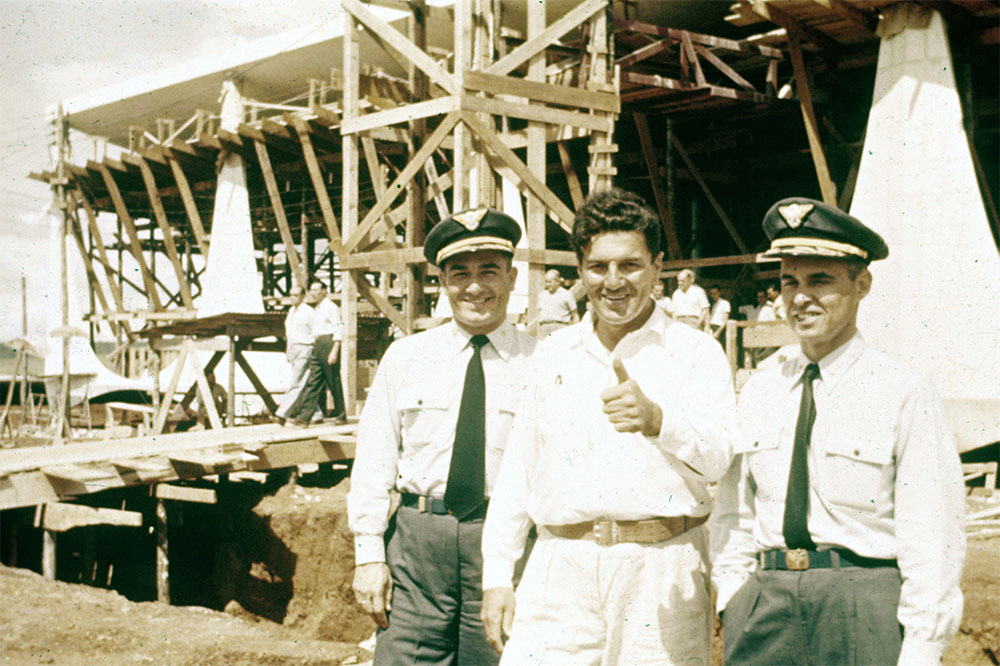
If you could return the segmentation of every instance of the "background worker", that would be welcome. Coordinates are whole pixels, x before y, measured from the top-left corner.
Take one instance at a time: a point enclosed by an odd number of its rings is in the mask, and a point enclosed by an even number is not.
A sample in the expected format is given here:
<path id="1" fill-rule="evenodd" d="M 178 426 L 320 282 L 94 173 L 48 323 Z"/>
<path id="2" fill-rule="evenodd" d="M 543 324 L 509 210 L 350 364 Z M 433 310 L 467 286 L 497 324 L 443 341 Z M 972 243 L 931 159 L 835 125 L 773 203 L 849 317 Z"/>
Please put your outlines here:
<path id="1" fill-rule="evenodd" d="M 340 376 L 340 351 L 343 329 L 339 308 L 328 293 L 325 285 L 319 281 L 312 281 L 306 299 L 314 308 L 311 329 L 313 336 L 313 343 L 308 362 L 308 373 L 298 397 L 288 412 L 288 419 L 297 425 L 307 425 L 318 412 L 327 417 L 343 420 L 346 414 Z M 333 412 L 327 414 L 327 390 L 332 395 L 334 404 Z"/>
<path id="2" fill-rule="evenodd" d="M 544 338 L 554 331 L 579 321 L 579 315 L 577 311 L 577 302 L 569 290 L 562 286 L 562 279 L 558 270 L 552 269 L 545 273 L 544 289 L 539 295 L 538 305 L 539 321 L 539 339 Z"/>
<path id="3" fill-rule="evenodd" d="M 294 285 L 290 291 L 291 305 L 285 318 L 286 356 L 290 366 L 287 389 L 282 398 L 275 414 L 279 422 L 284 422 L 300 394 L 308 375 L 308 364 L 313 345 L 312 323 L 315 309 L 305 301 L 305 289 L 299 285 Z"/>
<path id="4" fill-rule="evenodd" d="M 500 460 L 506 446 L 512 420 L 524 386 L 528 355 L 533 351 L 536 339 L 517 330 L 507 319 L 507 306 L 517 273 L 512 264 L 513 249 L 522 234 L 516 221 L 498 210 L 480 208 L 453 215 L 435 225 L 425 240 L 424 255 L 441 269 L 441 286 L 451 305 L 453 321 L 392 343 L 380 362 L 360 420 L 348 504 L 349 524 L 356 541 L 354 592 L 360 604 L 379 624 L 374 664 L 494 664 L 498 657 L 486 642 L 481 621 L 481 530 Z M 402 504 L 390 520 L 390 491 L 400 491 Z"/>
<path id="5" fill-rule="evenodd" d="M 694 270 L 685 267 L 678 275 L 678 287 L 673 293 L 671 300 L 671 308 L 672 316 L 677 320 L 699 330 L 704 330 L 708 320 L 709 306 L 708 298 L 703 288 L 696 284 Z"/>
<path id="6" fill-rule="evenodd" d="M 873 281 L 868 264 L 889 255 L 883 239 L 860 221 L 825 203 L 803 198 L 779 200 L 766 214 L 763 225 L 772 246 L 764 256 L 781 257 L 781 284 L 789 325 L 801 343 L 801 356 L 753 375 L 741 391 L 739 405 L 742 429 L 733 465 L 720 485 L 712 521 L 713 576 L 725 633 L 725 664 L 939 664 L 948 642 L 959 626 L 963 607 L 959 583 L 965 554 L 964 491 L 959 458 L 941 402 L 930 385 L 890 357 L 868 346 L 856 327 L 857 312 Z"/>

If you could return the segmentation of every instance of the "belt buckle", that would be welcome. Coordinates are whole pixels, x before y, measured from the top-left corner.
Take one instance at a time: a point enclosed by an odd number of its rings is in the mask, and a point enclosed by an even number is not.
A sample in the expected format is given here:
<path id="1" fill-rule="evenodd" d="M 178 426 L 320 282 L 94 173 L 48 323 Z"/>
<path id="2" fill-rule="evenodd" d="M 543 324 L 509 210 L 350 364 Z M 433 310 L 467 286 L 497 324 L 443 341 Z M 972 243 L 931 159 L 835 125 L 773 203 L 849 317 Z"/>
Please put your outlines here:
<path id="1" fill-rule="evenodd" d="M 426 496 L 420 495 L 417 499 L 417 508 L 418 512 L 422 513 L 426 513 L 427 508 L 426 505 Z"/>
<path id="2" fill-rule="evenodd" d="M 786 566 L 788 570 L 801 571 L 809 569 L 809 560 L 808 551 L 804 549 L 790 549 L 785 552 L 785 556 Z"/>
<path id="3" fill-rule="evenodd" d="M 597 544 L 604 546 L 608 546 L 617 543 L 619 535 L 618 527 L 615 521 L 610 519 L 601 519 L 593 521 L 592 533 Z"/>

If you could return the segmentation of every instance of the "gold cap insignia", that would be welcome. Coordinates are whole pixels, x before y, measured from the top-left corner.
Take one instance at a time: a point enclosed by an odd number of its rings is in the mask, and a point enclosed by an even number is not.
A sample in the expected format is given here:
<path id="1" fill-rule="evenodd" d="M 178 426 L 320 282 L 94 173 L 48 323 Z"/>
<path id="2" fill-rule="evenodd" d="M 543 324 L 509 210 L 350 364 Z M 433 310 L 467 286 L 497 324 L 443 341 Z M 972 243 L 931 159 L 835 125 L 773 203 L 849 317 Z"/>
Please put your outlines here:
<path id="1" fill-rule="evenodd" d="M 461 224 L 469 231 L 475 231 L 479 226 L 482 220 L 488 212 L 488 208 L 482 208 L 467 211 L 453 215 L 452 218 Z"/>
<path id="2" fill-rule="evenodd" d="M 813 204 L 807 204 L 793 203 L 778 207 L 778 211 L 785 220 L 789 227 L 793 228 L 798 228 L 803 222 L 805 217 L 814 208 Z"/>

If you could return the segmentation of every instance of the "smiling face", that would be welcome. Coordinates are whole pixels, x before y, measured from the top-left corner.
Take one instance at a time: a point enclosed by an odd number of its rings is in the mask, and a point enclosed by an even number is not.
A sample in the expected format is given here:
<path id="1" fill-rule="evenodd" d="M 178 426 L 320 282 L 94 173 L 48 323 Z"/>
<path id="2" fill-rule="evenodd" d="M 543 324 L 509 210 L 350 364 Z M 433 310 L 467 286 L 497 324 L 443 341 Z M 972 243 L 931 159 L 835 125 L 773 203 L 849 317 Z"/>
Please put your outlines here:
<path id="1" fill-rule="evenodd" d="M 322 301 L 327 292 L 325 285 L 320 282 L 314 282 L 310 284 L 309 289 L 306 295 L 305 302 L 312 304 L 316 304 Z"/>
<path id="2" fill-rule="evenodd" d="M 509 297 L 515 282 L 517 271 L 511 265 L 509 255 L 491 250 L 487 251 L 463 253 L 448 259 L 441 270 L 440 281 L 448 297 L 456 324 L 471 334 L 486 334 L 498 327 L 505 320 Z"/>
<path id="3" fill-rule="evenodd" d="M 812 361 L 818 361 L 850 339 L 856 331 L 856 320 L 859 304 L 871 288 L 871 275 L 867 268 L 862 268 L 859 273 L 850 263 L 828 259 L 808 257 L 786 257 L 782 259 L 781 271 L 782 299 L 786 306 L 789 325 L 800 340 L 803 353 Z"/>
<path id="4" fill-rule="evenodd" d="M 597 320 L 596 332 L 604 345 L 611 349 L 628 333 L 641 327 L 652 313 L 655 306 L 650 297 L 654 283 L 658 280 L 663 252 L 653 256 L 642 233 L 632 231 L 611 231 L 594 236 L 583 252 L 580 261 L 580 275 Z"/>
<path id="5" fill-rule="evenodd" d="M 545 274 L 544 283 L 545 289 L 551 293 L 555 293 L 561 285 L 561 277 L 558 271 L 550 270 Z"/>

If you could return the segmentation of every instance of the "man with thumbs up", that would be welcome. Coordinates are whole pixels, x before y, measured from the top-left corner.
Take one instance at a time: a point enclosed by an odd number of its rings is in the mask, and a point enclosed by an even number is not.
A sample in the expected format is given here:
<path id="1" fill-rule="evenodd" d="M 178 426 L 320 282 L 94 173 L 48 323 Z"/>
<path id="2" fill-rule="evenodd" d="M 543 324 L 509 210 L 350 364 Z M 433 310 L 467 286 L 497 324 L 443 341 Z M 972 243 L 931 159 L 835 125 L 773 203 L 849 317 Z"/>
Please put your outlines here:
<path id="1" fill-rule="evenodd" d="M 596 664 L 709 663 L 711 615 L 706 519 L 712 507 L 706 484 L 721 478 L 730 461 L 736 419 L 732 379 L 720 346 L 706 334 L 675 322 L 656 307 L 650 295 L 661 268 L 660 221 L 638 196 L 616 189 L 593 193 L 577 212 L 572 239 L 592 308 L 579 324 L 557 331 L 540 344 L 532 359 L 535 370 L 513 424 L 483 531 L 483 617 L 488 640 L 501 654 L 501 664 L 550 663 Z M 537 541 L 515 597 L 510 580 L 531 525 L 537 526 Z"/>

